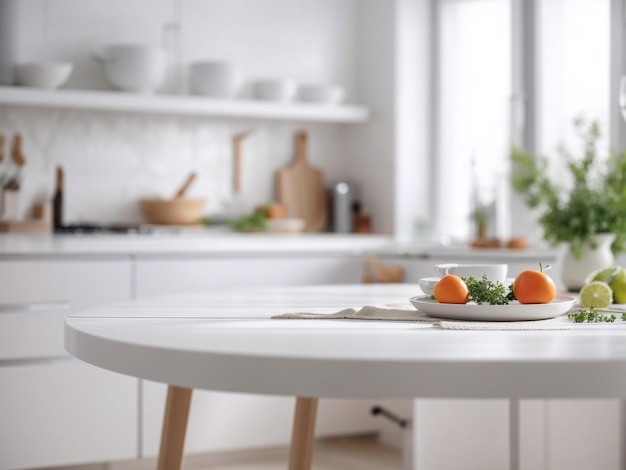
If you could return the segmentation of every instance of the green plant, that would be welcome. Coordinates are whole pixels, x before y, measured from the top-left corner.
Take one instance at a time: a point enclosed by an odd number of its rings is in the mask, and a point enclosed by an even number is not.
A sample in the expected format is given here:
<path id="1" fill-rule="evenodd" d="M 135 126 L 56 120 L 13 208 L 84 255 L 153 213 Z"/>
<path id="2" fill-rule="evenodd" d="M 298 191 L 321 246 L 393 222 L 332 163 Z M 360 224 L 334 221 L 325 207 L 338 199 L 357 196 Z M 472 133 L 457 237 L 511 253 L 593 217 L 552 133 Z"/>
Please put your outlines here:
<path id="1" fill-rule="evenodd" d="M 594 235 L 602 233 L 615 233 L 616 238 L 611 247 L 614 254 L 626 251 L 626 151 L 618 154 L 613 152 L 604 160 L 599 159 L 597 153 L 597 142 L 600 137 L 600 129 L 597 122 L 586 123 L 582 118 L 577 118 L 574 122 L 575 129 L 585 145 L 582 158 L 575 158 L 563 148 L 559 149 L 560 157 L 564 159 L 570 178 L 569 185 L 554 183 L 548 175 L 548 159 L 542 156 L 533 156 L 514 146 L 511 151 L 511 180 L 513 188 L 525 197 L 525 201 L 530 208 L 539 208 L 544 209 L 539 221 L 544 233 L 544 238 L 554 244 L 567 242 L 575 258 L 581 258 L 586 247 L 595 247 Z"/>
<path id="2" fill-rule="evenodd" d="M 470 215 L 471 219 L 478 224 L 485 224 L 487 223 L 489 218 L 487 213 L 485 209 L 480 208 L 476 208 Z"/>

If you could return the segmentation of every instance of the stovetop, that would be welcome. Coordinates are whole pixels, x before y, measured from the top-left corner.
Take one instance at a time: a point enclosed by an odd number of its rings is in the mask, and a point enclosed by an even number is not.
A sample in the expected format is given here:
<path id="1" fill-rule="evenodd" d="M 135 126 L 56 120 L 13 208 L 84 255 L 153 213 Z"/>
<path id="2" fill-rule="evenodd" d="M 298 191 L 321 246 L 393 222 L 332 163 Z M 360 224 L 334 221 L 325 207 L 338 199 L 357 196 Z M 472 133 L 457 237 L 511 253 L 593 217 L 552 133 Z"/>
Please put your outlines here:
<path id="1" fill-rule="evenodd" d="M 74 224 L 64 225 L 60 227 L 55 227 L 54 232 L 58 234 L 135 234 L 154 233 L 154 228 L 144 226 L 137 224 L 113 224 L 107 225 L 84 223 Z"/>

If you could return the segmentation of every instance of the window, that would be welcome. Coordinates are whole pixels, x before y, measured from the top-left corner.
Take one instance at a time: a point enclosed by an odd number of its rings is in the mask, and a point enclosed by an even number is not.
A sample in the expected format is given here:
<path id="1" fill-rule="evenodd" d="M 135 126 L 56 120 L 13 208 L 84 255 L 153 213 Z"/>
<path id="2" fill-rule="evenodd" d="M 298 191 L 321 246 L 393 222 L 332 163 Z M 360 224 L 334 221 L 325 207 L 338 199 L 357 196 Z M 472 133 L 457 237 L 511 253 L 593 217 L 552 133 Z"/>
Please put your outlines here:
<path id="1" fill-rule="evenodd" d="M 563 144 L 575 154 L 580 152 L 580 144 L 573 130 L 573 119 L 580 115 L 600 122 L 608 149 L 611 59 L 610 48 L 611 0 L 439 0 L 433 2 L 436 20 L 435 34 L 435 111 L 437 131 L 434 146 L 436 180 L 433 205 L 436 215 L 435 231 L 443 242 L 466 242 L 475 237 L 472 213 L 480 209 L 489 216 L 489 235 L 500 239 L 527 234 L 514 233 L 520 227 L 533 225 L 532 218 L 512 226 L 510 218 L 510 186 L 508 178 L 508 153 L 513 129 L 532 129 L 533 142 L 523 142 L 530 150 L 552 157 L 558 144 Z M 514 92 L 513 83 L 522 96 Z"/>
<path id="2" fill-rule="evenodd" d="M 535 126 L 537 134 L 537 151 L 546 155 L 554 155 L 556 147 L 563 145 L 575 154 L 580 154 L 581 144 L 575 135 L 572 123 L 575 117 L 582 116 L 589 120 L 597 120 L 604 133 L 604 140 L 600 143 L 608 149 L 610 94 L 610 0 L 541 0 L 538 5 L 539 28 L 537 82 L 538 93 L 537 102 L 538 117 Z"/>

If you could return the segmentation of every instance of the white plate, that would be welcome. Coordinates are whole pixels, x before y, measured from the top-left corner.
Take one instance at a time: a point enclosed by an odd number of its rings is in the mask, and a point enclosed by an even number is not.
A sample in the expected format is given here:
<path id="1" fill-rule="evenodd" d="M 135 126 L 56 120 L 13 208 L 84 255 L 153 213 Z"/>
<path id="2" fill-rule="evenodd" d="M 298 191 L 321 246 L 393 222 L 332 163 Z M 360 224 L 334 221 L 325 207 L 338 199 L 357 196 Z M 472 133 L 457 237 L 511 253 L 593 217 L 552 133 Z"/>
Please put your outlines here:
<path id="1" fill-rule="evenodd" d="M 576 300 L 574 297 L 564 296 L 558 296 L 549 304 L 521 304 L 515 301 L 507 305 L 491 305 L 487 304 L 479 305 L 475 303 L 461 304 L 448 304 L 440 303 L 429 296 L 417 296 L 411 298 L 410 302 L 419 310 L 427 315 L 440 318 L 473 321 L 517 321 L 540 320 L 557 317 L 568 312 L 573 306 Z"/>

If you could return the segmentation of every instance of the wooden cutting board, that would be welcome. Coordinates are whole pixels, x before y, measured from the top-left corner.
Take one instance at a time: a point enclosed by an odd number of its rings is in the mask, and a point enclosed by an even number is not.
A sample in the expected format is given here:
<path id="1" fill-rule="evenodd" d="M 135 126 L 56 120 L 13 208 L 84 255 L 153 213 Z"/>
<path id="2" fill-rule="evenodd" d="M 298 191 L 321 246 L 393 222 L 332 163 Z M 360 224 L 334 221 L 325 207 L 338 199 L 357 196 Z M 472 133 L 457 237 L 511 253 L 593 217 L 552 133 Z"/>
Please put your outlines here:
<path id="1" fill-rule="evenodd" d="M 278 170 L 277 177 L 278 201 L 286 207 L 288 218 L 304 218 L 305 224 L 304 232 L 318 232 L 325 229 L 327 221 L 327 212 L 326 191 L 324 186 L 322 172 L 310 165 L 307 159 L 307 145 L 308 137 L 306 131 L 297 131 L 295 138 L 296 157 L 294 161 Z"/>

